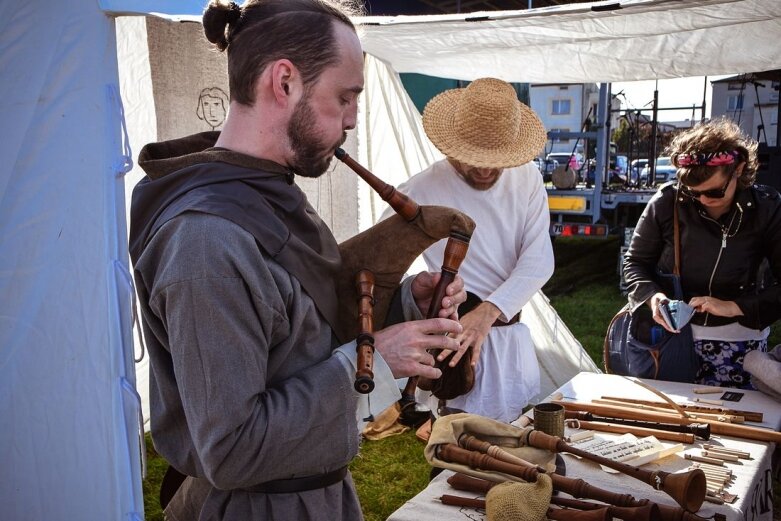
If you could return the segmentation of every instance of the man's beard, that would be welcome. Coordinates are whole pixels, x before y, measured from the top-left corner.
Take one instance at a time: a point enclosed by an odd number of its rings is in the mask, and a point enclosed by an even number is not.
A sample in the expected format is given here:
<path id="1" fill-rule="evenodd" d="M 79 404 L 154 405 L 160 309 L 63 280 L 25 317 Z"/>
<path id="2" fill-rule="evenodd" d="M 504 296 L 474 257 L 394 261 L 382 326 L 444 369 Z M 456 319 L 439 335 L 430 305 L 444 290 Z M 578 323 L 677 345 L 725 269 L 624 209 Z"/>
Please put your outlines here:
<path id="1" fill-rule="evenodd" d="M 344 142 L 347 134 L 343 133 L 341 141 L 330 146 L 323 143 L 322 139 L 317 134 L 314 113 L 309 102 L 309 96 L 305 95 L 299 102 L 295 109 L 287 128 L 287 132 L 294 155 L 291 166 L 295 173 L 304 177 L 315 178 L 319 177 L 326 172 L 332 159 L 334 150 Z"/>
<path id="2" fill-rule="evenodd" d="M 466 175 L 457 170 L 461 178 L 472 188 L 479 191 L 486 191 L 493 187 L 497 183 L 503 172 L 500 172 L 499 174 L 489 178 L 487 181 L 482 180 L 478 180 L 468 171 Z"/>

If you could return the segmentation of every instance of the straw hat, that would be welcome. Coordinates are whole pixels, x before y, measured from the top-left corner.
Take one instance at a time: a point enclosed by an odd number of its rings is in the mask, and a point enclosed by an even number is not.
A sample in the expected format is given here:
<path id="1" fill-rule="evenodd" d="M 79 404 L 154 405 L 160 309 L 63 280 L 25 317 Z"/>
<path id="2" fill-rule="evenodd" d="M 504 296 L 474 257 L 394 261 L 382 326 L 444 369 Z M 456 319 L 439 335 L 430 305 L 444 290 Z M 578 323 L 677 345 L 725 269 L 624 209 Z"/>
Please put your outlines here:
<path id="1" fill-rule="evenodd" d="M 533 110 L 518 100 L 516 92 L 510 84 L 494 78 L 476 79 L 466 87 L 442 92 L 431 100 L 424 109 L 423 124 L 428 137 L 443 154 L 474 167 L 489 168 L 507 168 L 524 164 L 535 158 L 544 147 L 547 137 L 543 124 Z"/>

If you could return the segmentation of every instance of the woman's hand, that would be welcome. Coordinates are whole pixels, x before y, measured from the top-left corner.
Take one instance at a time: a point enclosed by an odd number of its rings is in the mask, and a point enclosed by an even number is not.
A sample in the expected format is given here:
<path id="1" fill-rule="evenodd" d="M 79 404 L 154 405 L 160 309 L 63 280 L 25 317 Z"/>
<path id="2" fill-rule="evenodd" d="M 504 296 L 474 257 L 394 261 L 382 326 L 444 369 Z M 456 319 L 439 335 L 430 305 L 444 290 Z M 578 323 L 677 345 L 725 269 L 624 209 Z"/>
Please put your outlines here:
<path id="1" fill-rule="evenodd" d="M 676 333 L 680 332 L 670 328 L 665 321 L 660 308 L 663 303 L 669 302 L 668 298 L 664 293 L 660 292 L 655 294 L 650 298 L 646 302 L 652 310 L 652 316 L 655 322 L 662 326 L 666 330 L 671 333 Z"/>
<path id="2" fill-rule="evenodd" d="M 725 301 L 710 296 L 708 297 L 694 297 L 689 301 L 689 305 L 693 307 L 697 312 L 704 313 L 706 312 L 716 316 L 727 317 L 743 316 L 743 313 L 738 305 L 733 301 Z"/>

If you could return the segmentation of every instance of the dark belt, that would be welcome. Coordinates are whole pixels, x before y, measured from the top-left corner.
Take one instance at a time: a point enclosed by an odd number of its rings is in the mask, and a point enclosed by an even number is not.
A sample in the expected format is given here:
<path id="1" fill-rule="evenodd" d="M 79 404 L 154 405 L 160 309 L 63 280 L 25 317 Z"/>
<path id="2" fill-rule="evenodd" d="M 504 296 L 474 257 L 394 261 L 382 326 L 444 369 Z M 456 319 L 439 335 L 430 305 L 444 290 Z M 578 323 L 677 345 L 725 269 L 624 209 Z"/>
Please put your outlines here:
<path id="1" fill-rule="evenodd" d="M 323 474 L 298 478 L 282 479 L 267 482 L 250 487 L 243 488 L 245 491 L 271 494 L 280 493 L 293 493 L 324 488 L 340 482 L 345 479 L 347 472 L 347 465 L 336 470 Z"/>
<path id="2" fill-rule="evenodd" d="M 496 320 L 492 325 L 492 327 L 499 327 L 513 325 L 518 323 L 520 319 L 521 313 L 521 312 L 518 313 L 509 319 L 511 320 L 507 322 L 503 322 L 499 319 Z"/>

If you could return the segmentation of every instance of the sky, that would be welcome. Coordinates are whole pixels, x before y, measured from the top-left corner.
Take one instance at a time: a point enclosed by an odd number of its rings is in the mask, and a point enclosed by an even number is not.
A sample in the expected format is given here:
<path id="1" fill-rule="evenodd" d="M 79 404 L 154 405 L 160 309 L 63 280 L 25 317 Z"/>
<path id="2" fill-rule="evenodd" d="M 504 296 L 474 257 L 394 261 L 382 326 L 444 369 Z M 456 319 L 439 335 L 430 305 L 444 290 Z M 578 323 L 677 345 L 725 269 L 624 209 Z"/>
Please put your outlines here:
<path id="1" fill-rule="evenodd" d="M 705 96 L 706 104 L 705 116 L 710 117 L 711 93 L 711 87 L 710 82 L 727 76 L 707 76 L 707 87 L 705 87 L 705 77 L 691 77 L 662 80 L 658 80 L 659 102 L 659 108 L 672 107 L 690 107 L 694 104 L 698 107 L 702 105 L 704 88 L 708 89 Z M 619 95 L 622 105 L 622 109 L 628 108 L 635 109 L 651 109 L 656 80 L 646 80 L 648 81 L 616 82 L 612 84 L 612 94 L 616 95 L 623 91 L 623 95 Z M 658 121 L 679 121 L 692 119 L 692 108 L 685 110 L 659 110 Z M 699 120 L 701 116 L 701 108 L 696 108 L 694 119 Z M 651 111 L 642 113 L 651 118 Z"/>

